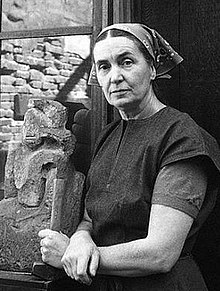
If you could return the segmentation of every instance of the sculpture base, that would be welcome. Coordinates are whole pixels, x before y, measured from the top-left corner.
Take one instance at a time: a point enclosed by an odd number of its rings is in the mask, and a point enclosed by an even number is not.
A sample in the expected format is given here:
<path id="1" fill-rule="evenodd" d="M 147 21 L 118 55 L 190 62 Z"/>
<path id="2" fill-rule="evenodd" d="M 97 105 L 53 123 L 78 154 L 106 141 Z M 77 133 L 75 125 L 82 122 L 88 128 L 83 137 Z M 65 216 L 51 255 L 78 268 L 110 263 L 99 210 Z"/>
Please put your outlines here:
<path id="1" fill-rule="evenodd" d="M 56 268 L 42 262 L 36 262 L 33 264 L 32 273 L 33 275 L 38 277 L 42 279 L 52 281 L 61 279 L 68 278 L 64 270 Z"/>
<path id="2" fill-rule="evenodd" d="M 45 291 L 43 290 L 52 291 L 84 291 L 88 289 L 84 285 L 79 283 L 72 279 L 67 276 L 60 279 L 54 281 L 41 279 L 41 278 L 30 273 L 17 272 L 9 271 L 0 271 L 0 290 L 3 291 Z M 38 270 L 39 266 L 34 269 Z"/>
<path id="3" fill-rule="evenodd" d="M 15 272 L 7 271 L 0 271 L 0 290 L 9 291 L 20 291 L 18 290 L 27 291 L 47 290 L 51 290 L 49 286 L 50 285 L 50 281 L 46 281 L 32 275 L 28 273 Z"/>

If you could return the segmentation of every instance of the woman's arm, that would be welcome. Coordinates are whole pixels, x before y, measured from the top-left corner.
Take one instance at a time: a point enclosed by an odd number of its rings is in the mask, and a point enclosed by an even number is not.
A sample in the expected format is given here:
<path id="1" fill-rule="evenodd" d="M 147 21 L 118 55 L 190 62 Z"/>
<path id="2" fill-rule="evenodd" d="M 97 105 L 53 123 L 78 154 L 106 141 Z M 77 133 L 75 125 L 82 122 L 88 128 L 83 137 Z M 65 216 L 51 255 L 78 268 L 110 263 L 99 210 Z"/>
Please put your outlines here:
<path id="1" fill-rule="evenodd" d="M 144 276 L 156 273 L 168 272 L 174 265 L 180 256 L 185 241 L 194 219 L 189 215 L 183 212 L 168 206 L 159 204 L 153 204 L 151 209 L 148 233 L 147 237 L 129 242 L 105 247 L 97 247 L 92 240 L 90 233 L 92 222 L 85 211 L 86 228 L 85 226 L 75 234 L 74 234 L 62 260 L 67 274 L 79 281 L 88 282 L 89 271 L 93 276 L 98 268 L 98 273 L 103 274 L 125 276 Z M 207 182 L 206 174 L 198 164 L 193 162 L 177 162 L 177 167 L 174 165 L 167 166 L 164 170 L 159 173 L 155 185 L 154 192 L 168 192 L 171 188 L 174 192 L 179 190 L 179 195 L 192 195 L 186 191 L 199 193 L 200 197 L 204 198 L 206 190 Z M 171 173 L 175 173 L 174 177 L 177 177 L 171 184 L 169 189 L 169 179 L 167 180 L 166 172 Z M 161 181 L 165 178 L 168 182 L 165 188 L 161 190 L 161 185 L 165 185 Z M 92 257 L 94 252 L 96 257 L 95 264 Z M 185 180 L 187 182 L 187 187 L 183 186 Z M 184 191 L 179 189 L 180 184 Z M 179 179 L 183 175 L 185 179 Z M 92 268 L 95 271 L 91 272 Z"/>
<path id="2" fill-rule="evenodd" d="M 66 269 L 65 265 L 63 265 L 62 259 L 67 249 L 68 249 L 68 254 L 72 257 L 79 253 L 75 252 L 85 247 L 83 242 L 85 238 L 88 245 L 88 241 L 91 240 L 90 233 L 92 228 L 92 224 L 91 220 L 88 216 L 86 210 L 83 218 L 76 231 L 73 236 L 69 238 L 64 234 L 60 232 L 55 231 L 48 229 L 41 230 L 38 234 L 41 239 L 40 244 L 41 247 L 42 261 L 48 264 L 57 268 L 62 268 Z M 90 261 L 90 273 L 95 275 L 96 270 L 98 265 L 98 263 Z M 67 272 L 68 275 L 73 277 L 71 272 Z M 80 243 L 74 244 L 76 240 Z M 97 257 L 93 253 L 93 257 L 95 258 Z M 89 277 L 88 279 L 89 283 L 91 280 Z M 83 258 L 86 253 L 84 251 Z M 80 238 L 78 240 L 75 238 Z M 72 245 L 68 248 L 70 244 Z M 71 250 L 74 249 L 74 251 Z M 79 259 L 78 262 L 79 264 Z"/>
<path id="3" fill-rule="evenodd" d="M 148 236 L 146 238 L 112 246 L 99 248 L 100 254 L 100 262 L 99 273 L 112 275 L 129 276 L 129 277 L 136 276 L 144 276 L 156 273 L 161 273 L 168 272 L 176 262 L 179 257 L 185 240 L 192 224 L 193 220 L 189 215 L 169 207 L 155 204 L 156 205 L 152 205 L 150 219 Z"/>
<path id="4" fill-rule="evenodd" d="M 91 277 L 95 276 L 98 268 L 99 262 L 99 256 L 100 258 L 99 250 L 93 241 L 91 237 L 92 225 L 92 221 L 88 215 L 85 208 L 83 220 L 79 225 L 76 231 L 70 239 L 70 242 L 63 256 L 61 261 L 65 271 L 67 275 L 76 280 L 85 284 L 89 285 L 92 281 Z"/>
<path id="5" fill-rule="evenodd" d="M 100 252 L 100 263 L 99 272 L 103 274 L 107 274 L 125 276 L 140 276 L 163 272 L 168 272 L 174 266 L 180 255 L 188 233 L 193 223 L 193 219 L 199 211 L 203 202 L 205 196 L 207 184 L 207 175 L 203 167 L 203 162 L 199 159 L 190 159 L 192 160 L 181 161 L 171 164 L 163 168 L 158 175 L 155 184 L 153 194 L 148 233 L 146 238 L 112 246 L 99 248 Z"/>

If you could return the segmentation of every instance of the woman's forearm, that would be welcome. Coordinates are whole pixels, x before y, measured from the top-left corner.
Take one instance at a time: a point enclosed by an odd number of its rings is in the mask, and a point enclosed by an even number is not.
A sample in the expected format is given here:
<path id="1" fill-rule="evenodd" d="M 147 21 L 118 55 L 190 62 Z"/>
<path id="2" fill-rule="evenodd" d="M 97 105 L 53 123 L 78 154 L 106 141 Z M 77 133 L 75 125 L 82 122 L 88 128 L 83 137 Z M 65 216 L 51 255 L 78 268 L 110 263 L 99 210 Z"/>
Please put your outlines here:
<path id="1" fill-rule="evenodd" d="M 100 274 L 106 274 L 124 276 L 144 276 L 152 274 L 169 272 L 177 261 L 181 253 L 185 240 L 193 222 L 193 219 L 188 215 L 178 210 L 166 206 L 153 204 L 151 210 L 151 215 L 149 224 L 148 235 L 146 238 L 136 240 L 125 243 L 99 248 L 100 255 L 99 270 Z"/>
<path id="2" fill-rule="evenodd" d="M 137 276 L 144 276 L 157 273 L 162 273 L 170 271 L 170 259 L 166 257 L 169 252 L 162 252 L 162 250 L 156 249 L 155 246 L 147 242 L 147 239 L 141 239 L 130 242 L 111 246 L 99 248 L 100 253 L 100 257 L 99 268 L 98 273 L 103 274 L 124 276 L 128 277 Z"/>

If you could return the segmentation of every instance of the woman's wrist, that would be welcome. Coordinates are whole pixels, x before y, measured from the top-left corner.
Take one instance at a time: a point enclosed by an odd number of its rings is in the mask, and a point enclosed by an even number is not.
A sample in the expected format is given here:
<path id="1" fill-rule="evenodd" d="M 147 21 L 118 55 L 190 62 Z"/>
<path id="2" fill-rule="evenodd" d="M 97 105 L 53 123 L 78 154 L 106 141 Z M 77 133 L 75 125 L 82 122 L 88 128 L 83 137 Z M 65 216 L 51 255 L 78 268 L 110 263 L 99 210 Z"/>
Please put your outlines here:
<path id="1" fill-rule="evenodd" d="M 89 238 L 91 239 L 90 230 L 88 229 L 77 229 L 75 233 L 71 236 L 70 241 L 71 241 L 76 238 L 80 237 Z"/>

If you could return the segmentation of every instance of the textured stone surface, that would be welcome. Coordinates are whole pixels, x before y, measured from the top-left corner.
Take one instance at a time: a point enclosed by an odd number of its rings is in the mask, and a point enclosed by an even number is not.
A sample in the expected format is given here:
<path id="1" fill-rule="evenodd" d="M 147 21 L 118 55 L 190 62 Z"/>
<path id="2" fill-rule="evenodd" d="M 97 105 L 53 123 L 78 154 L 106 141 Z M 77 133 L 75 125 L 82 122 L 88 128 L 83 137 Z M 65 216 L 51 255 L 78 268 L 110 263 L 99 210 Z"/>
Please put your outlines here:
<path id="1" fill-rule="evenodd" d="M 3 0 L 3 22 L 2 26 L 3 30 L 11 30 L 30 29 L 49 28 L 66 26 L 70 26 L 91 25 L 92 21 L 92 0 L 54 0 Z"/>
<path id="2" fill-rule="evenodd" d="M 26 112 L 22 136 L 22 142 L 10 148 L 7 159 L 5 171 L 5 188 L 4 199 L 0 201 L 0 269 L 4 270 L 31 271 L 33 261 L 40 261 L 39 240 L 37 234 L 40 229 L 51 227 L 56 230 L 60 230 L 68 235 L 71 235 L 79 221 L 84 175 L 75 170 L 69 159 L 75 148 L 75 139 L 69 130 L 64 129 L 67 118 L 66 108 L 57 102 L 53 101 L 39 100 L 33 100 L 31 108 Z"/>

